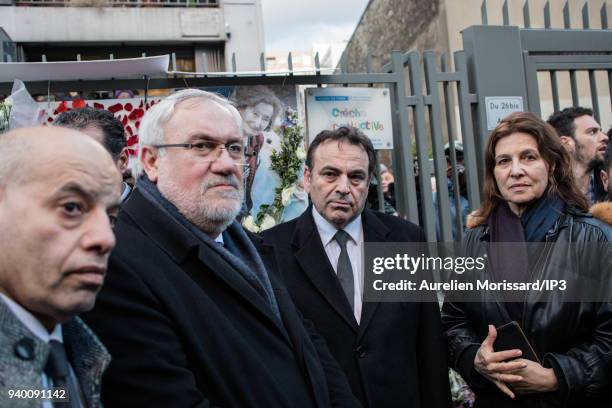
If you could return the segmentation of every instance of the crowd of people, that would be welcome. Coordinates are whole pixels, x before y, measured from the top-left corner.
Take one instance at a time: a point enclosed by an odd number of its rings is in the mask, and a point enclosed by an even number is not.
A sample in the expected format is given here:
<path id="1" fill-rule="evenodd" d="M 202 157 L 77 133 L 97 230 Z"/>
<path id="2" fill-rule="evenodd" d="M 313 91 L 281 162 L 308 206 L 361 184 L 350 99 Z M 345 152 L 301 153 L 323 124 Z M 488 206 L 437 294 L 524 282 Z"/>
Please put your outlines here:
<path id="1" fill-rule="evenodd" d="M 121 124 L 108 112 L 87 107 L 62 114 L 52 126 L 15 129 L 0 136 L 0 228 L 4 237 L 0 257 L 0 406 L 31 407 L 306 407 L 452 407 L 448 368 L 457 370 L 475 394 L 477 407 L 544 407 L 603 408 L 612 406 L 612 309 L 610 301 L 541 301 L 534 292 L 518 303 L 482 290 L 479 302 L 404 302 L 364 301 L 364 276 L 369 273 L 362 256 L 366 242 L 415 243 L 426 241 L 420 226 L 366 205 L 377 164 L 372 142 L 360 130 L 344 127 L 319 133 L 309 144 L 302 182 L 311 202 L 301 216 L 256 235 L 245 230 L 237 220 L 248 190 L 265 168 L 249 174 L 253 156 L 263 155 L 265 145 L 260 137 L 275 114 L 275 101 L 262 99 L 240 107 L 210 92 L 186 88 L 169 96 L 148 110 L 139 126 L 139 160 L 134 170 L 135 187 L 124 181 L 128 160 Z M 463 251 L 472 256 L 488 255 L 488 243 L 515 243 L 520 252 L 492 252 L 487 274 L 512 281 L 528 280 L 527 271 L 542 279 L 558 279 L 556 264 L 572 265 L 576 274 L 612 269 L 612 165 L 612 145 L 586 108 L 570 108 L 552 115 L 548 123 L 530 113 L 515 113 L 502 120 L 489 137 L 486 147 L 482 205 L 467 217 L 462 200 L 454 216 L 467 218 Z M 520 341 L 505 348 L 495 347 L 499 331 L 513 323 L 533 353 L 528 355 Z M 384 198 L 392 200 L 394 178 L 389 168 L 380 172 Z M 602 275 L 589 276 L 603 288 L 611 286 Z M 548 243 L 547 250 L 532 250 L 531 243 Z M 253 130 L 246 143 L 243 129 Z"/>

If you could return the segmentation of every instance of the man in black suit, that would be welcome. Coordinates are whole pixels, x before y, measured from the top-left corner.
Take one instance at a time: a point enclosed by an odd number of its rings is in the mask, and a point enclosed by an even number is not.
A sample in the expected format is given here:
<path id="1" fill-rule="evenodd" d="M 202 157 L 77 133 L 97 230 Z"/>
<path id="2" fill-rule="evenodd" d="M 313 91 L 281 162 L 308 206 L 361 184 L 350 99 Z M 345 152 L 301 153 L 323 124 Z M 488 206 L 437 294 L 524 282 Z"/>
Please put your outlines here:
<path id="1" fill-rule="evenodd" d="M 245 161 L 240 114 L 226 99 L 204 91 L 189 89 L 171 95 L 148 111 L 140 126 L 138 186 L 123 207 L 116 226 L 117 246 L 111 257 L 108 278 L 95 309 L 86 318 L 110 350 L 113 360 L 103 381 L 102 401 L 109 407 L 294 407 L 358 406 L 343 374 L 322 340 L 304 324 L 286 290 L 274 273 L 275 262 L 272 250 L 246 234 L 235 220 L 243 199 L 243 168 Z"/>
<path id="2" fill-rule="evenodd" d="M 424 234 L 419 227 L 396 217 L 373 212 L 364 208 L 369 184 L 376 164 L 374 149 L 368 138 L 357 129 L 342 127 L 336 130 L 321 132 L 309 146 L 304 175 L 304 184 L 313 204 L 299 218 L 263 232 L 264 242 L 272 244 L 277 251 L 279 268 L 295 303 L 306 318 L 312 321 L 347 375 L 353 391 L 365 407 L 421 407 L 426 408 L 449 407 L 451 403 L 443 337 L 437 303 L 388 303 L 362 302 L 364 275 L 362 256 L 364 242 L 424 242 Z"/>

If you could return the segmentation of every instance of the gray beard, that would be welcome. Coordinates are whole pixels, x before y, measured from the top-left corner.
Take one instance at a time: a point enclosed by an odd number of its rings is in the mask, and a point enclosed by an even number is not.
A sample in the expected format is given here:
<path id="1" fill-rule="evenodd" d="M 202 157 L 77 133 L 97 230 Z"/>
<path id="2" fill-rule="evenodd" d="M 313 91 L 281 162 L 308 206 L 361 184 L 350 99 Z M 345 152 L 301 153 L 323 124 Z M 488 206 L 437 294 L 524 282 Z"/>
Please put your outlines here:
<path id="1" fill-rule="evenodd" d="M 233 201 L 231 205 L 227 204 L 223 207 L 215 207 L 208 203 L 204 196 L 209 186 L 202 185 L 200 193 L 196 200 L 189 196 L 183 191 L 170 184 L 158 183 L 158 187 L 163 196 L 175 205 L 180 213 L 188 220 L 205 233 L 215 237 L 226 229 L 234 220 L 240 212 L 244 194 L 241 183 L 238 183 L 238 190 L 225 192 L 223 197 Z"/>
<path id="2" fill-rule="evenodd" d="M 213 207 L 209 205 L 202 205 L 198 215 L 195 220 L 190 220 L 200 228 L 201 230 L 210 235 L 217 235 L 224 231 L 235 219 L 240 212 L 243 198 L 242 188 L 235 197 L 234 205 L 229 208 L 223 208 Z"/>

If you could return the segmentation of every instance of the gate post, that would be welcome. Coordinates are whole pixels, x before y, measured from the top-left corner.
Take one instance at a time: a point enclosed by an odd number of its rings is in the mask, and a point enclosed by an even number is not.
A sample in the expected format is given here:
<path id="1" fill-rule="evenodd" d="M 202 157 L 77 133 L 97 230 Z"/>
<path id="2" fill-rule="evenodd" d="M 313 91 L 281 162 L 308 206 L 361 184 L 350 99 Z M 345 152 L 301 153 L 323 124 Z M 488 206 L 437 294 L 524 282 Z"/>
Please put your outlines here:
<path id="1" fill-rule="evenodd" d="M 479 179 L 483 181 L 484 161 L 484 150 L 490 131 L 487 127 L 487 107 L 485 103 L 485 98 L 494 96 L 501 97 L 521 97 L 523 101 L 523 110 L 529 110 L 525 70 L 522 52 L 519 28 L 515 26 L 471 26 L 462 32 L 464 50 L 466 55 L 470 87 L 470 91 L 477 94 L 478 103 L 473 122 L 475 134 L 473 136 L 476 144 Z M 472 135 L 464 135 L 465 138 Z"/>

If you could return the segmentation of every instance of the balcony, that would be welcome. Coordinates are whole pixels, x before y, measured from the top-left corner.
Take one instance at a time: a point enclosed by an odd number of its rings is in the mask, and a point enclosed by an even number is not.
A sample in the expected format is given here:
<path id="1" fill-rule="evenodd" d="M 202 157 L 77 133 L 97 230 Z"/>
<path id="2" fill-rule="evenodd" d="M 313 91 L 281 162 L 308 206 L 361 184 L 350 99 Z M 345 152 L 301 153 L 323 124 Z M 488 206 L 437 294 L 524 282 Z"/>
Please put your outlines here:
<path id="1" fill-rule="evenodd" d="M 219 0 L 0 0 L 0 5 L 28 6 L 29 7 L 133 7 L 137 8 L 144 7 L 219 7 Z"/>

